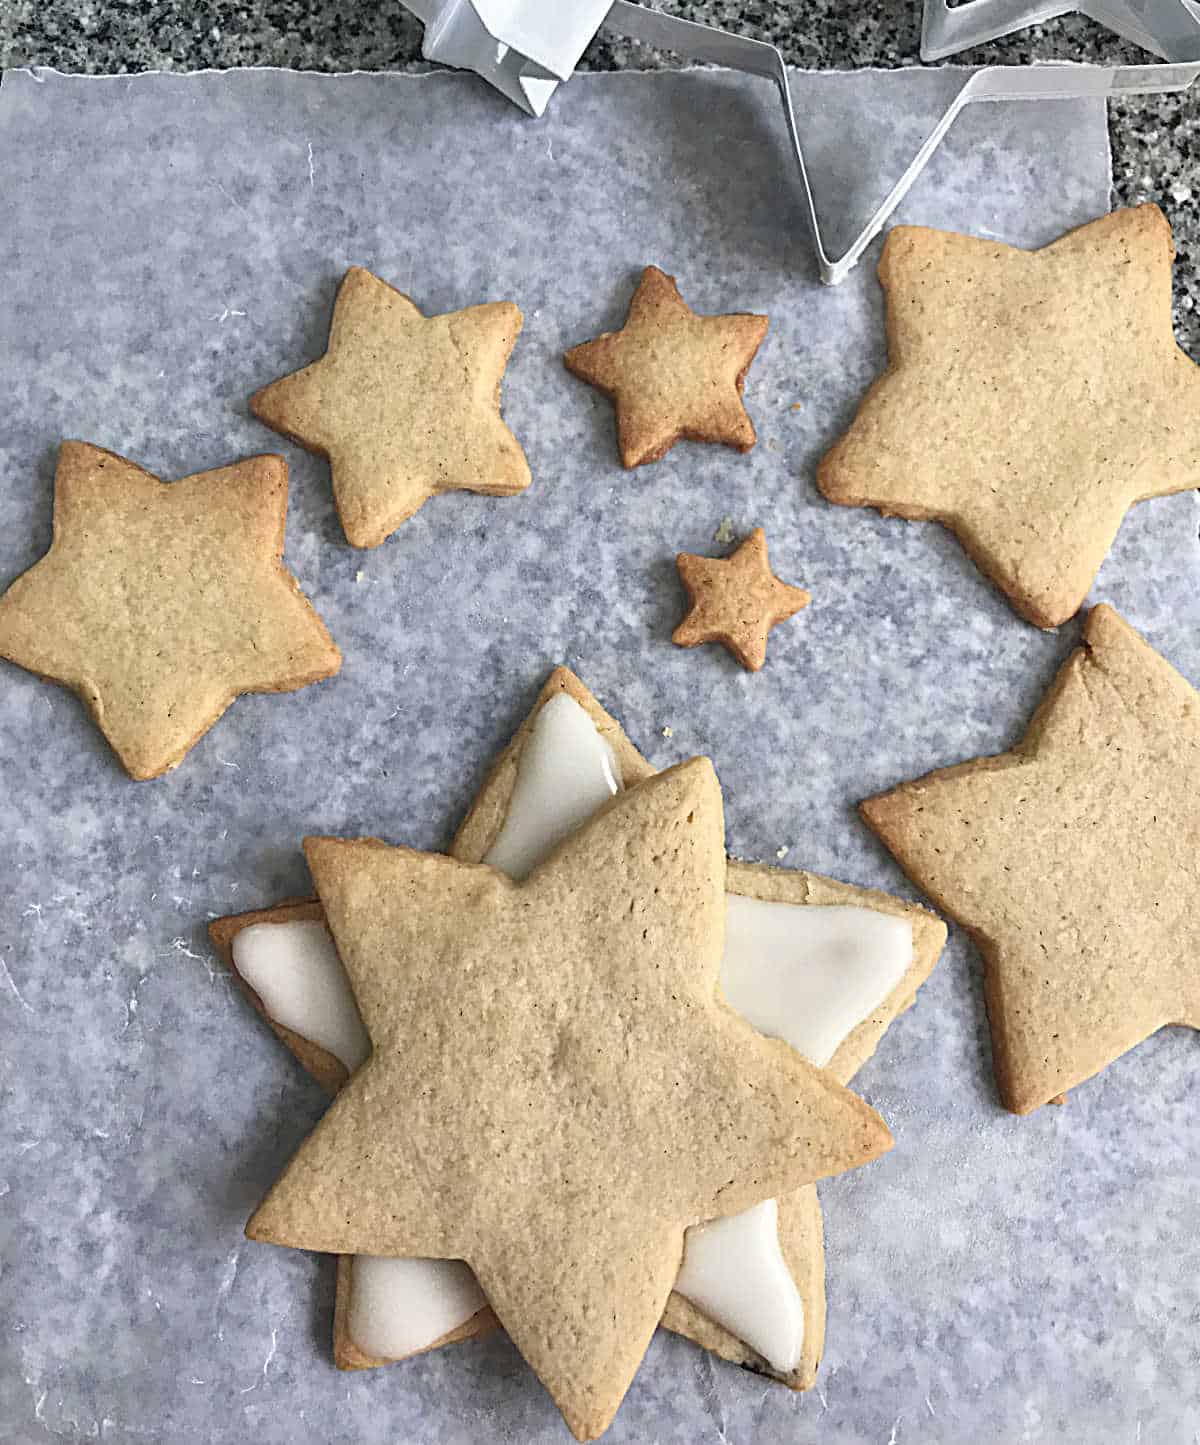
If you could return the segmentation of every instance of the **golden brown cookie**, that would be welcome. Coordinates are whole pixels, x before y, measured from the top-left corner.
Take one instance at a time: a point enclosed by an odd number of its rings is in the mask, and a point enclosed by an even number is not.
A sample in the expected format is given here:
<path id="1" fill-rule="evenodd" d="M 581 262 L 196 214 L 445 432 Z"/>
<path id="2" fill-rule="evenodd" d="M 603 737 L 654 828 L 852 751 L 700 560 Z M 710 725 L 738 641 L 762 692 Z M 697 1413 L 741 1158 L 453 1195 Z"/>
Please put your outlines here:
<path id="1" fill-rule="evenodd" d="M 852 887 L 810 873 L 730 861 L 726 875 L 726 892 L 808 906 L 847 904 L 908 918 L 913 931 L 912 965 L 877 1009 L 847 1036 L 826 1067 L 843 1084 L 872 1053 L 891 1020 L 911 1005 L 918 987 L 931 972 L 945 940 L 945 926 L 929 912 L 881 893 Z M 813 1384 L 824 1344 L 824 1288 L 820 1214 L 814 1188 L 808 1186 L 779 1200 L 779 1243 L 803 1304 L 804 1323 L 802 1356 L 795 1370 L 781 1375 L 751 1348 L 677 1292 L 672 1292 L 661 1322 L 725 1358 L 801 1391 Z M 618 774 L 626 787 L 654 772 L 579 679 L 564 667 L 552 672 L 524 723 L 498 758 L 452 844 L 452 855 L 466 862 L 478 862 L 488 854 L 501 831 L 510 806 L 522 751 L 544 704 L 564 692 L 582 708 L 612 750 Z M 283 905 L 214 921 L 208 929 L 222 961 L 237 975 L 232 942 L 239 929 L 258 923 L 324 919 L 319 904 Z M 334 1323 L 334 1359 L 341 1369 L 360 1369 L 389 1362 L 367 1354 L 356 1345 L 348 1327 L 354 1280 L 350 1257 L 340 1257 Z M 332 1091 L 346 1078 L 346 1071 L 333 1055 L 272 1022 L 272 1028 L 304 1066 Z M 485 1308 L 428 1349 L 495 1328 L 495 1316 Z M 242 983 L 256 1008 L 263 1012 L 257 993 Z"/>
<path id="2" fill-rule="evenodd" d="M 68 440 L 58 450 L 51 549 L 0 597 L 0 656 L 76 692 L 133 779 L 152 779 L 174 767 L 240 693 L 290 691 L 329 676 L 340 668 L 341 656 L 282 559 L 287 498 L 287 468 L 282 458 L 265 454 L 167 484 L 110 451 Z"/>
<path id="3" fill-rule="evenodd" d="M 1087 615 L 1082 646 L 1064 664 L 1021 741 L 1007 753 L 947 768 L 863 802 L 861 813 L 914 881 L 973 935 L 982 951 L 996 1074 L 1004 1102 L 1014 1112 L 1027 1113 L 1082 1083 L 1166 1023 L 1200 1028 L 1200 923 L 1200 703 L 1194 690 L 1110 608 L 1100 604 Z"/>
<path id="4" fill-rule="evenodd" d="M 270 907 L 211 919 L 206 927 L 212 948 L 257 1013 L 313 1079 L 330 1094 L 336 1094 L 350 1077 L 345 1066 L 331 1051 L 278 1022 L 264 1005 L 259 994 L 238 969 L 233 942 L 242 930 L 260 924 L 325 923 L 325 912 L 318 899 L 310 898 L 283 901 Z M 372 1368 L 392 1361 L 367 1355 L 354 1341 L 347 1326 L 353 1282 L 352 1257 L 339 1255 L 337 1263 L 333 1343 L 334 1361 L 338 1368 L 348 1370 Z M 488 1333 L 498 1325 L 490 1308 L 483 1308 L 464 1324 L 413 1353 L 418 1354 Z"/>
<path id="5" fill-rule="evenodd" d="M 725 875 L 720 791 L 708 760 L 694 759 L 627 789 L 567 839 L 520 885 L 493 870 L 367 840 L 309 839 L 305 851 L 374 1048 L 249 1222 L 250 1238 L 330 1252 L 465 1259 L 499 1318 L 581 1439 L 593 1438 L 608 1425 L 660 1318 L 681 1257 L 684 1228 L 867 1161 L 891 1145 L 875 1113 L 782 1043 L 762 1038 L 723 1004 L 718 995 Z"/>
<path id="6" fill-rule="evenodd" d="M 725 889 L 736 895 L 808 906 L 851 905 L 907 918 L 913 927 L 913 964 L 875 1011 L 848 1035 L 825 1068 L 844 1085 L 872 1055 L 891 1022 L 913 1004 L 918 989 L 932 971 L 946 940 L 946 926 L 929 911 L 880 892 L 856 887 L 804 871 L 728 860 Z M 780 1246 L 803 1303 L 805 1322 L 802 1357 L 795 1371 L 781 1375 L 757 1352 L 674 1290 L 664 1311 L 662 1324 L 723 1358 L 800 1391 L 813 1386 L 824 1345 L 825 1307 L 821 1217 L 814 1187 L 808 1186 L 778 1199 Z M 614 718 L 570 670 L 561 666 L 553 670 L 525 721 L 497 759 L 452 843 L 452 855 L 471 863 L 486 857 L 501 831 L 515 787 L 520 758 L 542 706 L 563 691 L 582 707 L 612 750 L 619 775 L 627 787 L 654 772 Z"/>
<path id="7" fill-rule="evenodd" d="M 687 648 L 709 642 L 721 642 L 745 669 L 757 672 L 765 662 L 767 637 L 771 628 L 807 606 L 811 599 L 808 592 L 781 582 L 770 570 L 764 532 L 759 526 L 726 558 L 711 558 L 680 552 L 675 561 L 689 600 L 689 610 L 672 635 L 674 644 Z"/>
<path id="8" fill-rule="evenodd" d="M 1200 370 L 1175 344 L 1171 316 L 1172 237 L 1159 208 L 1145 205 L 1099 218 L 1037 252 L 923 228 L 896 226 L 885 241 L 878 272 L 887 306 L 888 366 L 864 397 L 850 428 L 820 462 L 819 488 L 833 503 L 877 507 L 884 515 L 942 521 L 1021 615 L 1041 627 L 1054 627 L 1078 611 L 1131 503 L 1200 485 Z"/>
<path id="9" fill-rule="evenodd" d="M 653 266 L 644 268 L 623 328 L 568 350 L 563 359 L 568 370 L 608 395 L 616 409 L 619 451 L 626 469 L 660 459 L 680 439 L 726 444 L 743 453 L 755 444 L 755 430 L 741 399 L 745 375 L 769 326 L 765 316 L 742 313 L 703 317 L 691 311 L 679 294 L 674 278 Z"/>
<path id="10" fill-rule="evenodd" d="M 500 416 L 500 383 L 523 318 L 512 302 L 492 302 L 426 318 L 408 297 L 362 268 L 351 267 L 338 290 L 326 353 L 318 361 L 259 390 L 250 400 L 251 411 L 269 426 L 330 461 L 336 506 L 348 541 L 361 548 L 378 546 L 431 496 L 453 489 L 509 496 L 527 488 L 531 478 L 524 454 Z"/>

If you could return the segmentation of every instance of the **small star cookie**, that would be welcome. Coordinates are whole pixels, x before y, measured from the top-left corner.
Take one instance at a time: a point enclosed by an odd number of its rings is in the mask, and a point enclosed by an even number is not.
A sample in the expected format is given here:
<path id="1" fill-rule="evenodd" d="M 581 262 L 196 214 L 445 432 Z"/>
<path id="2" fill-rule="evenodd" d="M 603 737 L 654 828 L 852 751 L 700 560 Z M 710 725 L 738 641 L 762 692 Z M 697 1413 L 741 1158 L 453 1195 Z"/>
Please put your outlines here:
<path id="1" fill-rule="evenodd" d="M 662 458 L 679 439 L 726 444 L 744 453 L 756 443 L 755 430 L 741 399 L 744 377 L 766 333 L 769 320 L 764 316 L 741 313 L 712 316 L 696 315 L 682 300 L 673 277 L 650 265 L 642 273 L 623 328 L 572 348 L 563 356 L 567 369 L 608 396 L 616 407 L 618 442 L 622 463 L 627 469 Z"/>
<path id="2" fill-rule="evenodd" d="M 770 570 L 763 528 L 758 527 L 726 558 L 711 558 L 680 552 L 676 559 L 680 577 L 689 599 L 689 610 L 672 635 L 672 642 L 683 648 L 709 642 L 721 642 L 745 669 L 757 672 L 765 661 L 767 636 L 771 628 L 807 606 L 811 599 L 809 592 L 782 582 Z"/>
<path id="3" fill-rule="evenodd" d="M 972 934 L 983 953 L 994 1062 L 1003 1101 L 1012 1112 L 1027 1113 L 1080 1084 L 1167 1023 L 1200 1028 L 1200 853 L 1200 703 L 1194 690 L 1110 608 L 1102 604 L 1089 612 L 1081 646 L 1065 663 L 1022 739 L 1011 751 L 941 770 L 861 803 L 861 813 L 916 884 Z"/>
<path id="4" fill-rule="evenodd" d="M 578 1439 L 592 1439 L 607 1427 L 645 1351 L 675 1281 L 686 1228 L 866 1162 L 891 1146 L 889 1134 L 874 1112 L 782 1042 L 765 1039 L 723 1004 L 718 993 L 725 901 L 725 854 L 720 791 L 708 760 L 692 759 L 629 788 L 567 838 L 520 884 L 498 871 L 371 840 L 308 839 L 305 853 L 373 1048 L 247 1225 L 252 1239 L 327 1252 L 460 1259 L 469 1265 L 499 1321 L 546 1386 Z"/>
<path id="5" fill-rule="evenodd" d="M 132 778 L 152 779 L 174 767 L 240 693 L 295 690 L 337 672 L 342 659 L 323 625 L 282 562 L 288 475 L 283 458 L 264 454 L 167 484 L 112 452 L 79 442 L 64 442 L 58 451 L 51 549 L 0 597 L 0 657 L 75 690 Z"/>
<path id="6" fill-rule="evenodd" d="M 1079 609 L 1129 507 L 1136 501 L 1200 485 L 1200 369 L 1177 347 L 1171 325 L 1171 229 L 1157 206 L 1145 205 L 1099 218 L 1037 252 L 919 227 L 896 226 L 887 237 L 877 270 L 887 306 L 888 367 L 866 394 L 849 429 L 819 464 L 817 483 L 830 502 L 878 508 L 884 515 L 939 520 L 956 534 L 971 557 L 1025 619 L 1050 629 Z"/>
<path id="7" fill-rule="evenodd" d="M 499 496 L 516 494 L 529 486 L 530 474 L 522 449 L 500 417 L 500 381 L 524 318 L 510 302 L 491 302 L 428 318 L 407 297 L 361 267 L 351 267 L 338 290 L 326 354 L 316 362 L 257 391 L 249 402 L 258 419 L 330 461 L 336 505 L 348 542 L 363 549 L 378 546 L 432 496 L 454 489 Z"/>

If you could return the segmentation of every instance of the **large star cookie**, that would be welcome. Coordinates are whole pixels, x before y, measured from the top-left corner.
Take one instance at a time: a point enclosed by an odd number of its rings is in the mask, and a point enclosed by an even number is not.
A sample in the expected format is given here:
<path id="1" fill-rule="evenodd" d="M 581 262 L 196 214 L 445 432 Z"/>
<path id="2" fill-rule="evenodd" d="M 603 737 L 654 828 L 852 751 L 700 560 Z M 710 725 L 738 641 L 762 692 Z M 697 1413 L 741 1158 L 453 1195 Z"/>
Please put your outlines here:
<path id="1" fill-rule="evenodd" d="M 725 887 L 738 906 L 729 913 L 721 984 L 727 995 L 761 1031 L 788 1039 L 799 1051 L 847 1083 L 930 971 L 946 936 L 942 923 L 913 905 L 806 873 L 730 862 Z M 662 1322 L 719 1354 L 800 1390 L 812 1385 L 823 1344 L 824 1302 L 820 1215 L 814 1188 L 808 1186 L 779 1200 L 774 1221 L 762 1206 L 686 1236 L 687 1269 L 668 1300 Z M 560 667 L 552 674 L 522 727 L 497 761 L 453 843 L 451 853 L 466 862 L 486 860 L 520 871 L 570 823 L 577 824 L 619 789 L 653 773 L 618 725 L 573 674 Z M 309 1072 L 332 1091 L 339 1087 L 370 1049 L 318 902 L 299 902 L 212 921 L 213 944 L 254 1005 Z M 340 1259 L 334 1329 L 334 1357 L 341 1368 L 367 1368 L 492 1329 L 496 1320 L 465 1268 L 447 1260 Z M 911 936 L 906 956 L 888 957 L 889 933 L 901 928 Z"/>
<path id="2" fill-rule="evenodd" d="M 744 1210 L 762 1199 L 865 1162 L 890 1146 L 888 1133 L 873 1112 L 784 1044 L 763 1039 L 721 1002 L 716 986 L 722 947 L 725 864 L 719 787 L 708 761 L 696 758 L 627 790 L 565 840 L 519 885 L 498 871 L 366 840 L 309 839 L 305 850 L 373 1048 L 246 1227 L 251 1238 L 329 1252 L 462 1259 L 469 1265 L 494 1310 L 581 1440 L 605 1429 L 636 1370 L 675 1280 L 687 1224 Z"/>
<path id="3" fill-rule="evenodd" d="M 51 550 L 0 597 L 0 657 L 75 690 L 133 779 L 151 779 L 174 767 L 240 693 L 292 691 L 336 672 L 342 659 L 320 620 L 281 561 L 287 500 L 287 468 L 281 457 L 258 456 L 167 484 L 113 453 L 75 441 L 59 448 Z"/>
<path id="4" fill-rule="evenodd" d="M 745 669 L 757 672 L 765 661 L 769 630 L 807 606 L 811 599 L 809 592 L 782 582 L 771 572 L 763 528 L 756 528 L 728 558 L 712 558 L 686 553 L 677 554 L 677 568 L 689 600 L 689 609 L 671 636 L 676 645 L 686 648 L 709 642 L 721 642 Z"/>
<path id="5" fill-rule="evenodd" d="M 878 270 L 887 305 L 888 367 L 867 393 L 850 428 L 818 466 L 818 486 L 830 501 L 945 523 L 1020 614 L 1041 627 L 1054 627 L 1078 611 L 1131 503 L 1200 485 L 1200 371 L 1175 344 L 1171 318 L 1172 233 L 1159 209 L 1146 205 L 1097 219 L 1037 251 L 915 227 L 896 227 L 886 239 Z"/>
<path id="6" fill-rule="evenodd" d="M 1010 752 L 948 768 L 863 802 L 862 814 L 917 884 L 976 937 L 984 957 L 995 1067 L 1003 1099 L 1013 1112 L 1027 1113 L 1087 1079 L 1166 1023 L 1200 1026 L 1200 706 L 1194 690 L 1110 608 L 1100 604 L 1087 617 L 1082 646 L 1066 661 L 1021 741 Z"/>
<path id="7" fill-rule="evenodd" d="M 755 444 L 755 430 L 741 399 L 744 377 L 766 333 L 768 318 L 746 313 L 704 316 L 693 313 L 680 296 L 674 279 L 652 265 L 644 268 L 623 328 L 567 350 L 563 361 L 570 372 L 595 386 L 613 401 L 616 410 L 619 452 L 626 469 L 660 459 L 679 439 L 723 443 L 745 453 Z"/>
<path id="8" fill-rule="evenodd" d="M 531 475 L 520 445 L 500 418 L 500 383 L 523 318 L 512 302 L 492 302 L 426 318 L 407 297 L 362 268 L 351 267 L 338 290 L 326 352 L 320 360 L 259 390 L 250 400 L 251 410 L 265 423 L 330 461 L 336 505 L 347 539 L 357 547 L 377 547 L 430 497 L 454 488 L 493 495 L 512 495 L 528 487 Z"/>

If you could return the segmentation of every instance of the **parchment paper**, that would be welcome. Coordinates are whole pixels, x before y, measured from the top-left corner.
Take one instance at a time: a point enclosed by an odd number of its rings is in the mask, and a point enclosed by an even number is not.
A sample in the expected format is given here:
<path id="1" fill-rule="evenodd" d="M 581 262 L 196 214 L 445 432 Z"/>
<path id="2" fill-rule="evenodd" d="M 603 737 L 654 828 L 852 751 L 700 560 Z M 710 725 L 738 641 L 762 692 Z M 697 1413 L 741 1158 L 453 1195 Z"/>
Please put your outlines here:
<path id="1" fill-rule="evenodd" d="M 241 699 L 168 779 L 128 782 L 74 698 L 11 667 L 0 674 L 0 1440 L 93 1437 L 109 1442 L 558 1441 L 567 1437 L 550 1402 L 502 1337 L 350 1377 L 330 1365 L 330 1262 L 242 1241 L 245 1218 L 323 1108 L 322 1098 L 232 989 L 204 943 L 207 918 L 309 890 L 298 844 L 303 832 L 375 833 L 422 848 L 441 846 L 554 662 L 573 666 L 656 764 L 708 752 L 725 785 L 730 850 L 906 892 L 902 878 L 851 812 L 854 801 L 894 781 L 1012 743 L 1078 630 L 1045 635 L 1018 620 L 940 529 L 827 506 L 811 473 L 882 358 L 881 303 L 869 264 L 834 292 L 816 285 L 769 88 L 716 73 L 578 76 L 534 124 L 469 77 L 317 76 L 255 72 L 92 80 L 9 73 L 0 95 L 0 585 L 33 563 L 49 545 L 54 447 L 62 436 L 96 441 L 170 478 L 258 450 L 285 450 L 293 467 L 286 556 L 346 655 L 337 679 L 286 697 Z M 887 1159 L 825 1187 L 830 1319 L 820 1386 L 805 1399 L 658 1336 L 611 1432 L 613 1442 L 1177 1441 L 1194 1429 L 1200 1276 L 1194 1038 L 1167 1031 L 1054 1109 L 1015 1121 L 995 1101 L 976 955 L 956 932 L 937 973 L 858 1079 L 898 1138 Z M 248 418 L 248 393 L 321 352 L 336 282 L 351 261 L 370 267 L 434 313 L 491 297 L 516 299 L 527 317 L 505 384 L 505 415 L 528 451 L 535 485 L 515 501 L 456 495 L 433 501 L 376 552 L 349 549 L 334 515 L 326 467 Z M 618 467 L 610 405 L 561 369 L 561 349 L 620 323 L 638 268 L 651 260 L 674 272 L 696 310 L 766 310 L 772 325 L 745 391 L 762 440 L 749 457 L 688 444 L 633 474 Z M 1109 174 L 1103 109 L 1062 102 L 1037 108 L 972 107 L 908 202 L 904 218 L 1038 245 L 1107 208 Z M 944 76 L 861 74 L 795 77 L 827 203 L 858 219 L 899 170 L 935 111 Z M 707 552 L 724 517 L 739 534 L 764 523 L 777 572 L 814 593 L 810 609 L 772 634 L 767 668 L 747 676 L 720 650 L 676 651 L 668 636 L 683 607 L 672 558 L 678 549 Z M 1191 494 L 1135 508 L 1096 587 L 1193 679 L 1200 677 L 1196 498 Z"/>

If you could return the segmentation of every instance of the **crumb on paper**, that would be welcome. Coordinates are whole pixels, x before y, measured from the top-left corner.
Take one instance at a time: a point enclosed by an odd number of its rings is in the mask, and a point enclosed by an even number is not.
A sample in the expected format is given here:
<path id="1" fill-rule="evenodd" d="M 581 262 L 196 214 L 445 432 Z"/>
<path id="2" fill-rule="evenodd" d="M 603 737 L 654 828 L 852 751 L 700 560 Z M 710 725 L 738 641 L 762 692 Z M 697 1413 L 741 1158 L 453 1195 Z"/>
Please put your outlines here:
<path id="1" fill-rule="evenodd" d="M 790 404 L 789 411 L 794 413 L 803 409 L 804 403 L 798 401 Z"/>
<path id="2" fill-rule="evenodd" d="M 775 855 L 777 859 L 782 860 L 789 853 L 791 845 L 781 845 L 776 851 Z"/>
<path id="3" fill-rule="evenodd" d="M 721 519 L 716 530 L 713 535 L 713 540 L 721 545 L 727 545 L 733 538 L 735 534 L 732 518 L 726 517 Z"/>
<path id="4" fill-rule="evenodd" d="M 364 570 L 360 569 L 356 571 L 354 580 L 356 584 L 361 584 L 365 578 Z"/>
<path id="5" fill-rule="evenodd" d="M 673 728 L 669 725 L 664 725 L 661 730 L 661 734 L 664 738 L 669 739 L 673 737 Z"/>

